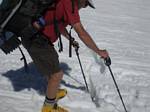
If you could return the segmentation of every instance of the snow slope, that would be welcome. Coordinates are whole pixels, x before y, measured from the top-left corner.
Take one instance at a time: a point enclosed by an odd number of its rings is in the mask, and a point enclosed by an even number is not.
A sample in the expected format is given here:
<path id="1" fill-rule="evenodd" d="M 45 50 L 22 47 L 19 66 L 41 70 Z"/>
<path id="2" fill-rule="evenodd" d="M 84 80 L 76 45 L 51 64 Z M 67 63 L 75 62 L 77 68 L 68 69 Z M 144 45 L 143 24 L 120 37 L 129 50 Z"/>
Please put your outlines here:
<path id="1" fill-rule="evenodd" d="M 129 112 L 149 112 L 150 110 L 150 64 L 150 13 L 150 0 L 95 0 L 96 10 L 89 9 L 83 9 L 80 13 L 82 21 L 86 29 L 92 36 L 94 40 L 100 48 L 106 48 L 109 52 L 112 59 L 112 63 L 111 67 L 121 92 L 128 111 Z M 124 110 L 118 95 L 112 79 L 108 70 L 103 64 L 103 61 L 99 59 L 99 58 L 80 42 L 80 47 L 79 51 L 81 60 L 89 86 L 94 88 L 93 91 L 95 91 L 96 97 L 96 105 L 92 102 L 89 94 L 85 92 L 84 83 L 78 62 L 78 61 L 74 52 L 72 58 L 68 58 L 68 43 L 64 38 L 64 52 L 60 54 L 61 67 L 63 68 L 65 74 L 61 84 L 62 88 L 68 88 L 68 96 L 63 99 L 59 103 L 70 110 L 70 112 L 124 112 Z M 40 112 L 44 99 L 44 93 L 46 86 L 45 80 L 38 72 L 27 52 L 24 50 L 28 61 L 30 70 L 28 74 L 24 72 L 23 63 L 19 59 L 21 56 L 19 50 L 15 50 L 12 54 L 7 56 L 0 50 L 0 112 Z M 76 37 L 75 33 L 73 37 Z"/>

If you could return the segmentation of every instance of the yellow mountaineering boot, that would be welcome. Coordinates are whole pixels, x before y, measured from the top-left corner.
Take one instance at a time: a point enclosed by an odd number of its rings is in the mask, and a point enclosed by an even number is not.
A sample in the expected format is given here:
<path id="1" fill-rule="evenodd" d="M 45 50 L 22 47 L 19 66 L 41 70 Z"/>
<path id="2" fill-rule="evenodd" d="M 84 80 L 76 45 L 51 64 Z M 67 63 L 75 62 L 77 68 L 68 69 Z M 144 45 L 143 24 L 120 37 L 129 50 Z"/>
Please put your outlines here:
<path id="1" fill-rule="evenodd" d="M 68 112 L 68 111 L 61 107 L 57 105 L 57 101 L 61 99 L 66 96 L 67 92 L 67 90 L 65 89 L 59 89 L 56 95 L 56 99 L 49 99 L 47 96 L 44 102 L 44 104 L 42 108 L 42 112 Z"/>
<path id="2" fill-rule="evenodd" d="M 56 100 L 59 100 L 63 98 L 67 95 L 67 90 L 65 89 L 59 89 L 56 95 Z"/>
<path id="3" fill-rule="evenodd" d="M 67 110 L 61 107 L 56 104 L 53 106 L 47 105 L 43 105 L 42 112 L 69 112 Z"/>

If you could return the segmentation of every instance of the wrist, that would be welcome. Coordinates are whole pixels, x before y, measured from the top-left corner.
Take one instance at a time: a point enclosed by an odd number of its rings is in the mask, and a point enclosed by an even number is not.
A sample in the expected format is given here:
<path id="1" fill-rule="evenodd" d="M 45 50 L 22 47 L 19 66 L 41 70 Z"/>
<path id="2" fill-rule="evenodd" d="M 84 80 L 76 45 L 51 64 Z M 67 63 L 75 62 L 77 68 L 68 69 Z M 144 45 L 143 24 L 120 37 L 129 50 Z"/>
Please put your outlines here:
<path id="1" fill-rule="evenodd" d="M 99 54 L 103 51 L 101 49 L 97 49 L 96 52 L 98 54 Z"/>

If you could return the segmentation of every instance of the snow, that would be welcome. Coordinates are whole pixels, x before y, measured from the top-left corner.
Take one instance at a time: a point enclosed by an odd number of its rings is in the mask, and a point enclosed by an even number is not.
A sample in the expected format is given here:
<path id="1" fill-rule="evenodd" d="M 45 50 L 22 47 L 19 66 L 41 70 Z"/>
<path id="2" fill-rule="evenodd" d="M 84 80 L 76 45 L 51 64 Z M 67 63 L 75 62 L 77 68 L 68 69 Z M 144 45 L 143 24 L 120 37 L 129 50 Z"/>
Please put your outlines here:
<path id="1" fill-rule="evenodd" d="M 112 61 L 111 67 L 118 85 L 124 101 L 127 108 L 128 112 L 150 112 L 150 66 L 150 37 L 150 14 L 150 0 L 95 0 L 96 10 L 89 9 L 84 9 L 80 11 L 81 19 L 87 31 L 92 35 L 93 39 L 97 44 L 100 48 L 104 48 L 108 50 Z M 87 80 L 89 87 L 92 87 L 92 95 L 96 95 L 95 103 L 92 102 L 90 94 L 85 92 L 84 81 L 80 69 L 78 61 L 74 52 L 72 58 L 68 58 L 68 42 L 63 38 L 64 44 L 64 52 L 60 54 L 61 67 L 63 68 L 65 74 L 61 84 L 61 88 L 67 88 L 68 92 L 67 96 L 58 103 L 67 108 L 71 112 L 124 112 L 124 109 L 122 105 L 109 71 L 107 67 L 103 64 L 103 60 L 101 60 L 81 42 L 79 41 L 81 47 L 80 47 L 79 51 L 81 60 Z M 46 83 L 44 78 L 39 74 L 30 57 L 24 48 L 23 49 L 26 55 L 29 66 L 30 72 L 26 74 L 23 67 L 23 63 L 19 60 L 21 56 L 18 49 L 10 55 L 6 55 L 0 51 L 0 112 L 40 112 L 44 99 L 44 92 L 46 87 Z M 76 37 L 75 33 L 73 37 Z"/>

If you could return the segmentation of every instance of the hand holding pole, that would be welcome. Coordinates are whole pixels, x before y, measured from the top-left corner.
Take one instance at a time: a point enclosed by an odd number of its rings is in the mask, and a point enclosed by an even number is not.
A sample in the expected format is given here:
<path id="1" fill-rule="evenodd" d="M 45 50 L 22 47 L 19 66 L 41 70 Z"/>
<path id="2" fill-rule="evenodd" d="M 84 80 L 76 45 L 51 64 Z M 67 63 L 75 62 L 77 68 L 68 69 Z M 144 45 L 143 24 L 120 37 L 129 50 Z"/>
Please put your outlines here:
<path id="1" fill-rule="evenodd" d="M 106 66 L 110 66 L 111 65 L 111 61 L 110 57 L 108 57 L 104 59 L 105 63 Z"/>

